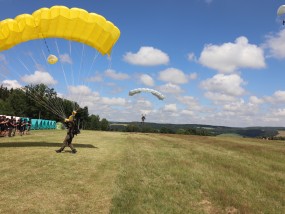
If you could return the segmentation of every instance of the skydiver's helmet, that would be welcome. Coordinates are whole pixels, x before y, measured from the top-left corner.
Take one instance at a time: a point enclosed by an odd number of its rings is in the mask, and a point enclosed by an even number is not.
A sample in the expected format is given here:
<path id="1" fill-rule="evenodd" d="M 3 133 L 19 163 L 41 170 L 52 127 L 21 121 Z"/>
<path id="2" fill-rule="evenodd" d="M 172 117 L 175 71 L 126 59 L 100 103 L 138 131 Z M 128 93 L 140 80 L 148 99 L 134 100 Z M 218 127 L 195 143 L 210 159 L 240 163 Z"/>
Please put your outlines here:
<path id="1" fill-rule="evenodd" d="M 72 115 L 75 116 L 77 112 L 74 110 L 73 112 L 72 110 Z"/>

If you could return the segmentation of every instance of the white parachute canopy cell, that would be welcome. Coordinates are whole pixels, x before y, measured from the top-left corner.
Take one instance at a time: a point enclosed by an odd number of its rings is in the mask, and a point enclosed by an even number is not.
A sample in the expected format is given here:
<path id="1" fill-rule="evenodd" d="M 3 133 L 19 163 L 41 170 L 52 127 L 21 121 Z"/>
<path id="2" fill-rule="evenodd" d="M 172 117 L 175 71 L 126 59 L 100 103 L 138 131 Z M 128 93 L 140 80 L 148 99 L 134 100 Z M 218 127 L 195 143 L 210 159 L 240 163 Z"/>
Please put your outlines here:
<path id="1" fill-rule="evenodd" d="M 277 11 L 277 15 L 279 15 L 279 16 L 284 14 L 285 12 L 285 5 L 281 5 L 278 9 Z"/>
<path id="2" fill-rule="evenodd" d="M 134 89 L 130 91 L 129 92 L 129 96 L 132 96 L 139 93 L 144 92 L 152 93 L 155 96 L 160 100 L 163 100 L 165 98 L 164 95 L 157 91 L 152 89 L 146 88 L 136 88 L 138 89 Z"/>

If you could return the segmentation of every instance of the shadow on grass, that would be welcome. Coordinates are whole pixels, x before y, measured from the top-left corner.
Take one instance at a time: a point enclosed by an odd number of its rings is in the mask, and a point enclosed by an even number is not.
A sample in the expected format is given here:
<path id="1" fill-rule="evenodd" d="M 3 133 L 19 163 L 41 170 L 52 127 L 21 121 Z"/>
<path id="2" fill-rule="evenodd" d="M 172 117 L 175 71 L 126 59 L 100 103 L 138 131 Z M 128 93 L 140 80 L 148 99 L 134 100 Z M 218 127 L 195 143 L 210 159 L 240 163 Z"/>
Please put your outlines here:
<path id="1" fill-rule="evenodd" d="M 10 142 L 8 143 L 0 143 L 0 147 L 61 147 L 62 145 L 62 143 L 43 142 Z M 91 144 L 75 144 L 73 145 L 77 148 L 99 148 Z"/>

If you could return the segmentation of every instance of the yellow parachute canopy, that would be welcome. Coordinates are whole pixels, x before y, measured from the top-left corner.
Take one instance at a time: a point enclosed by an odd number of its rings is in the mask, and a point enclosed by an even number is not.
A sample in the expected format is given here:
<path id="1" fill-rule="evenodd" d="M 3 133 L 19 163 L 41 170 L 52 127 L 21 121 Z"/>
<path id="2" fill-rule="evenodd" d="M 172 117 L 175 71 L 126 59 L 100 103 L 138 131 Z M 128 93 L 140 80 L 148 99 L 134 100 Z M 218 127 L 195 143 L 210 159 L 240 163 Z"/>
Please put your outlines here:
<path id="1" fill-rule="evenodd" d="M 95 48 L 103 55 L 107 54 L 110 55 L 112 48 L 120 36 L 120 30 L 112 23 L 108 21 L 102 16 L 94 13 L 90 13 L 85 10 L 78 8 L 68 8 L 64 6 L 54 6 L 50 8 L 42 8 L 34 12 L 32 15 L 28 14 L 23 14 L 18 16 L 14 19 L 6 19 L 0 22 L 0 51 L 6 50 L 20 43 L 35 39 L 50 38 L 62 38 L 83 43 Z"/>
<path id="2" fill-rule="evenodd" d="M 55 55 L 50 54 L 47 59 L 47 60 L 49 64 L 53 64 L 57 63 L 58 59 Z"/>

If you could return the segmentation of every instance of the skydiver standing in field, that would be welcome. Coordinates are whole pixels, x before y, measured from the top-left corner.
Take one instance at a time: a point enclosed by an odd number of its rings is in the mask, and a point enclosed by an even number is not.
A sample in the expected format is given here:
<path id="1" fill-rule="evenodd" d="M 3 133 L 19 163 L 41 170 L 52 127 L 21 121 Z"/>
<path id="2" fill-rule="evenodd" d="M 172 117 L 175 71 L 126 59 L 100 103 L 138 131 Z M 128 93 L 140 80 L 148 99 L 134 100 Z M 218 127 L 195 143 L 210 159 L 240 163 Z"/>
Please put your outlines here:
<path id="1" fill-rule="evenodd" d="M 67 134 L 63 142 L 63 144 L 60 149 L 56 150 L 57 153 L 61 153 L 65 148 L 67 146 L 69 146 L 71 149 L 72 153 L 76 153 L 78 151 L 73 147 L 72 142 L 72 141 L 74 137 L 76 126 L 75 120 L 76 120 L 75 116 L 77 112 L 75 111 L 74 110 L 68 119 L 65 119 L 65 122 L 67 126 Z"/>
<path id="2" fill-rule="evenodd" d="M 145 116 L 147 116 L 142 114 L 142 116 L 141 120 L 142 120 L 141 124 L 144 124 L 144 122 L 146 118 Z"/>

